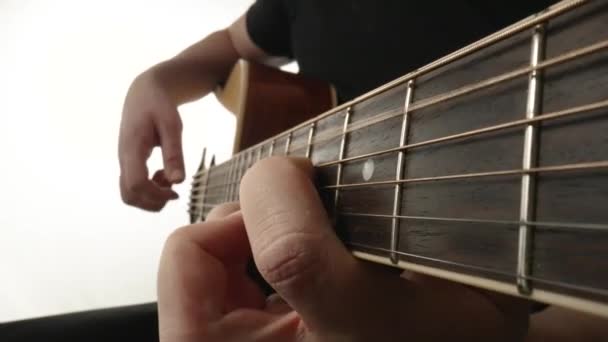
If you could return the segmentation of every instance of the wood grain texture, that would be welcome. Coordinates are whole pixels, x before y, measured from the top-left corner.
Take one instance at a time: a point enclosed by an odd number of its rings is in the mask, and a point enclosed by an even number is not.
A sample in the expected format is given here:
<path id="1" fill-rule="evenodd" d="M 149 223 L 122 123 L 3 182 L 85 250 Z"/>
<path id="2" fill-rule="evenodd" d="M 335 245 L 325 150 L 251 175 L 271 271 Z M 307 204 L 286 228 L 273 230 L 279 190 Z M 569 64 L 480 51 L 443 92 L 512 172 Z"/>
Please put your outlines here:
<path id="1" fill-rule="evenodd" d="M 331 108 L 334 102 L 333 93 L 330 86 L 323 82 L 309 79 L 293 74 L 280 71 L 276 69 L 257 64 L 250 63 L 249 74 L 249 85 L 246 96 L 247 102 L 241 117 L 237 118 L 237 125 L 242 127 L 238 144 L 235 148 L 235 152 L 240 151 L 265 140 L 265 139 Z M 263 123 L 264 127 L 260 129 L 260 123 Z"/>

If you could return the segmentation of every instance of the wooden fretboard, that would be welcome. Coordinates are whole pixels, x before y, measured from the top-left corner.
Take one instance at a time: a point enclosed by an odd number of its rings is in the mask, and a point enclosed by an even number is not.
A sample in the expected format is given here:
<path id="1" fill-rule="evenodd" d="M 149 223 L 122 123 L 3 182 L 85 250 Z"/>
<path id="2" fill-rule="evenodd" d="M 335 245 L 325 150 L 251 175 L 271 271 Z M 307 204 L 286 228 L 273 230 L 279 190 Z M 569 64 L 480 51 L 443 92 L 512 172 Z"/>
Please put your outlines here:
<path id="1" fill-rule="evenodd" d="M 336 231 L 357 257 L 551 303 L 556 303 L 608 316 L 608 24 L 608 1 L 565 1 L 345 104 L 237 154 L 220 165 L 201 169 L 195 174 L 190 209 L 193 222 L 201 220 L 219 203 L 238 200 L 238 183 L 245 172 L 254 162 L 269 156 L 284 155 L 309 157 L 317 169 L 319 190 L 329 214 L 337 220 Z"/>

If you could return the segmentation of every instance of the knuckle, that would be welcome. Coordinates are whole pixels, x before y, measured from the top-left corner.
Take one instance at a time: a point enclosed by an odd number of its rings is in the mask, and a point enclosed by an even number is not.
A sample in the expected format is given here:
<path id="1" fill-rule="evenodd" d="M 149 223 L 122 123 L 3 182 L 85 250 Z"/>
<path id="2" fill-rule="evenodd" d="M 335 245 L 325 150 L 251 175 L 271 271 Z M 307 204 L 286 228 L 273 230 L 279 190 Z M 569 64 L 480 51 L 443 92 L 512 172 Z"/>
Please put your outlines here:
<path id="1" fill-rule="evenodd" d="M 136 204 L 136 201 L 132 196 L 128 195 L 123 195 L 122 198 L 124 203 L 132 206 Z"/>
<path id="2" fill-rule="evenodd" d="M 180 151 L 176 150 L 172 150 L 174 151 L 170 151 L 166 152 L 166 155 L 164 159 L 166 164 L 171 165 L 178 165 L 182 163 L 183 159 L 182 155 L 181 155 Z"/>
<path id="3" fill-rule="evenodd" d="M 138 194 L 142 193 L 144 188 L 145 188 L 145 184 L 142 182 L 137 181 L 135 182 L 128 182 L 126 185 L 126 194 L 131 198 L 133 198 Z"/>
<path id="4" fill-rule="evenodd" d="M 128 205 L 135 205 L 136 203 L 136 196 L 134 196 L 134 194 L 128 190 L 126 186 L 122 186 L 121 184 L 121 197 L 124 203 Z"/>
<path id="5" fill-rule="evenodd" d="M 165 242 L 165 247 L 164 245 L 165 252 L 172 253 L 180 250 L 182 245 L 187 241 L 191 230 L 192 224 L 187 226 L 183 226 L 174 230 L 167 238 Z"/>
<path id="6" fill-rule="evenodd" d="M 313 247 L 315 241 L 310 241 L 310 237 L 302 233 L 293 233 L 271 240 L 261 248 L 256 256 L 256 263 L 262 276 L 272 285 L 276 288 L 285 291 L 295 291 L 307 286 L 317 279 L 317 275 L 323 273 L 321 269 L 323 257 L 318 249 Z"/>

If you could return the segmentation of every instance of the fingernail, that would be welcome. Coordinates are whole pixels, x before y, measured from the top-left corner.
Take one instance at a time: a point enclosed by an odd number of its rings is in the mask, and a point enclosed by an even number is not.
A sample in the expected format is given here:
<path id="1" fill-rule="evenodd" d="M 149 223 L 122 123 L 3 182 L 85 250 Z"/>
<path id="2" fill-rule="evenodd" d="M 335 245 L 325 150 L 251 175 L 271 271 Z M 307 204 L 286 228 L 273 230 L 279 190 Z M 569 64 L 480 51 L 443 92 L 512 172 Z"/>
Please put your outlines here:
<path id="1" fill-rule="evenodd" d="M 174 170 L 170 172 L 170 177 L 169 177 L 172 182 L 178 182 L 182 180 L 183 180 L 184 176 L 181 170 Z"/>

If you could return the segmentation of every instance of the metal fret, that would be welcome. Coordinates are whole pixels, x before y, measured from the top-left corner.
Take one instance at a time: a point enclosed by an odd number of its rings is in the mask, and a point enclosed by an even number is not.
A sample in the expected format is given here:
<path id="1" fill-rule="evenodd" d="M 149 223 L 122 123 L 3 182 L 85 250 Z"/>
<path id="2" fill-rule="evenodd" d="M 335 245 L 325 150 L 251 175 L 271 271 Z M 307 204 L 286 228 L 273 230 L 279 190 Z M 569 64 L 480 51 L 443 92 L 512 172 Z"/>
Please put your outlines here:
<path id="1" fill-rule="evenodd" d="M 518 246 L 517 277 L 517 289 L 522 294 L 530 294 L 532 290 L 531 284 L 528 278 L 530 274 L 531 258 L 531 250 L 533 227 L 526 224 L 519 225 Z M 520 208 L 520 221 L 524 222 L 531 221 L 534 215 L 535 179 L 533 174 L 527 172 L 522 174 Z M 541 107 L 542 85 L 542 72 L 536 68 L 530 74 L 526 112 L 526 119 L 531 119 L 540 113 Z M 535 167 L 537 160 L 538 134 L 536 125 L 530 124 L 525 127 L 523 158 L 522 167 L 524 171 Z M 544 57 L 544 47 L 545 43 L 544 34 L 544 26 L 540 25 L 535 28 L 532 40 L 531 65 L 534 69 Z"/>
<path id="2" fill-rule="evenodd" d="M 273 139 L 270 146 L 269 151 L 268 157 L 269 155 L 269 157 L 273 155 L 274 148 L 276 141 L 277 140 Z"/>
<path id="3" fill-rule="evenodd" d="M 608 40 L 604 40 L 597 43 L 565 53 L 562 55 L 541 62 L 535 67 L 525 66 L 498 76 L 494 77 L 456 89 L 413 103 L 410 107 L 410 111 L 415 111 L 445 102 L 466 95 L 489 88 L 519 77 L 527 76 L 534 70 L 545 69 L 561 65 L 592 54 L 608 49 Z M 348 132 L 353 132 L 361 129 L 402 115 L 401 111 L 388 111 L 364 120 L 359 121 L 349 126 Z M 325 133 L 321 136 L 317 136 L 316 142 L 327 141 L 343 134 L 339 128 Z"/>
<path id="4" fill-rule="evenodd" d="M 289 132 L 289 133 L 286 140 L 284 153 L 285 153 L 286 157 L 289 153 L 289 148 L 291 143 L 292 137 L 292 132 Z"/>
<path id="5" fill-rule="evenodd" d="M 411 72 L 371 91 L 331 109 L 316 117 L 303 122 L 292 128 L 292 131 L 306 126 L 313 122 L 321 120 L 373 97 L 379 94 L 418 77 L 425 75 L 435 70 L 490 46 L 561 15 L 590 2 L 590 0 L 565 0 L 556 4 L 543 12 L 520 21 L 499 31 L 469 45 L 444 57 Z M 287 132 L 282 132 L 273 138 L 277 139 Z M 607 42 L 600 42 L 603 44 Z"/>
<path id="6" fill-rule="evenodd" d="M 229 202 L 231 201 L 232 193 L 232 186 L 234 178 L 234 175 L 238 166 L 238 155 L 231 160 L 231 162 L 228 181 L 225 183 L 228 185 L 225 189 L 226 193 L 227 193 L 227 197 L 224 202 Z"/>
<path id="7" fill-rule="evenodd" d="M 194 186 L 192 192 L 191 190 L 189 209 L 190 219 L 190 223 L 196 222 L 203 214 L 202 210 L 199 211 L 197 205 L 198 199 L 193 198 L 194 194 L 198 188 L 199 184 L 203 186 L 203 192 L 201 200 L 201 205 L 204 205 L 204 197 L 206 190 L 207 183 L 205 178 L 207 178 L 206 174 L 204 174 L 205 169 L 206 151 L 206 147 L 203 150 L 201 161 L 194 177 L 195 183 L 199 183 L 195 188 Z M 198 182 L 202 177 L 203 179 L 202 184 Z"/>
<path id="8" fill-rule="evenodd" d="M 396 182 L 394 189 L 393 217 L 391 224 L 391 240 L 390 245 L 391 251 L 390 256 L 390 260 L 393 264 L 397 264 L 399 260 L 398 249 L 400 222 L 397 217 L 401 212 L 402 184 Z M 410 80 L 407 85 L 407 89 L 404 103 L 402 127 L 401 128 L 399 146 L 404 147 L 407 143 L 408 134 L 409 128 L 409 109 L 413 96 L 413 80 Z M 405 167 L 405 151 L 403 150 L 398 152 L 395 180 L 399 181 L 403 179 Z"/>
<path id="9" fill-rule="evenodd" d="M 239 197 L 240 180 L 246 169 L 247 165 L 247 156 L 246 152 L 242 152 L 239 157 L 240 161 L 239 163 L 239 167 L 237 171 L 237 176 L 235 180 L 234 189 L 234 201 L 238 201 L 240 196 Z"/>
<path id="10" fill-rule="evenodd" d="M 549 121 L 572 116 L 601 109 L 608 108 L 608 100 L 605 100 L 596 102 L 536 116 L 532 118 L 513 121 L 473 130 L 461 133 L 441 137 L 407 145 L 358 155 L 318 164 L 318 168 L 348 162 L 365 159 L 372 157 L 414 148 L 447 142 L 454 140 L 467 138 L 483 134 L 531 124 L 543 121 Z M 414 110 L 411 106 L 410 110 Z"/>
<path id="11" fill-rule="evenodd" d="M 238 185 L 242 168 L 243 159 L 244 159 L 242 154 L 240 152 L 237 157 L 237 166 L 234 179 L 233 178 L 232 192 L 231 201 L 236 201 L 238 194 Z"/>
<path id="12" fill-rule="evenodd" d="M 230 187 L 229 185 L 232 181 L 232 175 L 234 167 L 235 160 L 233 159 L 228 162 L 230 163 L 229 170 L 226 174 L 225 180 L 224 184 L 228 184 L 228 187 L 227 187 L 223 189 L 224 193 L 224 195 L 223 202 L 227 202 L 229 201 L 230 193 Z"/>
<path id="13" fill-rule="evenodd" d="M 312 122 L 310 126 L 307 143 L 305 158 L 310 158 L 313 141 L 313 138 L 315 130 L 315 122 Z"/>
<path id="14" fill-rule="evenodd" d="M 207 188 L 210 176 L 210 173 L 211 169 L 207 169 L 204 178 L 204 182 L 203 191 L 201 199 L 201 210 L 199 219 L 201 220 L 205 220 L 205 216 L 203 208 L 204 208 L 205 204 L 205 200 L 207 193 Z"/>
<path id="15" fill-rule="evenodd" d="M 261 160 L 262 148 L 264 147 L 260 146 L 257 150 L 256 155 L 255 162 L 257 162 Z"/>
<path id="16" fill-rule="evenodd" d="M 338 158 L 340 160 L 344 158 L 346 141 L 346 133 L 352 112 L 352 107 L 348 107 L 346 111 L 343 126 L 343 133 L 341 139 L 340 148 Z M 339 163 L 337 167 L 336 186 L 338 186 L 341 184 L 342 172 L 343 164 Z M 340 190 L 336 188 L 334 200 L 335 218 L 337 218 L 337 210 L 338 206 L 339 194 Z"/>

